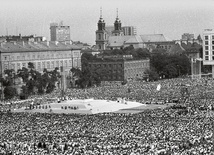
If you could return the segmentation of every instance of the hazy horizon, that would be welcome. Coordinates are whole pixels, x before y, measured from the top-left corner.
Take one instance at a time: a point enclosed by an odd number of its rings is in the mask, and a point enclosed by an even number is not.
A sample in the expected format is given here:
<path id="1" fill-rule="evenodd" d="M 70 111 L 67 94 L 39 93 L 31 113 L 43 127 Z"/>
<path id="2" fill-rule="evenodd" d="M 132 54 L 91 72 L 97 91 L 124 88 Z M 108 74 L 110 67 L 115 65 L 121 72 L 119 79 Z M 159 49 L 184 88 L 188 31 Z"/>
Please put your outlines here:
<path id="1" fill-rule="evenodd" d="M 213 10 L 214 0 L 135 0 L 69 0 L 2 0 L 0 14 L 0 36 L 8 34 L 9 35 L 16 35 L 20 34 L 25 35 L 30 35 L 35 34 L 38 36 L 45 36 L 49 41 L 50 37 L 50 31 L 49 26 L 51 22 L 58 22 L 63 21 L 64 25 L 70 26 L 71 38 L 74 41 L 79 41 L 91 44 L 91 45 L 95 44 L 95 32 L 97 29 L 97 25 L 100 15 L 100 7 L 102 7 L 102 15 L 107 25 L 113 25 L 116 17 L 116 10 L 118 7 L 119 13 L 119 17 L 122 23 L 122 26 L 136 26 L 138 35 L 147 34 L 163 34 L 168 38 L 173 40 L 180 39 L 183 33 L 192 33 L 196 37 L 203 32 L 204 29 L 214 29 L 214 8 Z"/>

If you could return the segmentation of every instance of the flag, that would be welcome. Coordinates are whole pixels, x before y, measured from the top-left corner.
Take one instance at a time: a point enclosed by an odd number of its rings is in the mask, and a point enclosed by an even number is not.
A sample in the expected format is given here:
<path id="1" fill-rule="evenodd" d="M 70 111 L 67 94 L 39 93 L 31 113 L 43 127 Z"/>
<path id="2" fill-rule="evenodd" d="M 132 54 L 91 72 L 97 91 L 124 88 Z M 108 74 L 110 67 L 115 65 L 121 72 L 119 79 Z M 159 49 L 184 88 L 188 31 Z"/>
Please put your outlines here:
<path id="1" fill-rule="evenodd" d="M 160 83 L 159 85 L 158 83 L 156 90 L 159 91 L 160 91 L 161 87 Z"/>

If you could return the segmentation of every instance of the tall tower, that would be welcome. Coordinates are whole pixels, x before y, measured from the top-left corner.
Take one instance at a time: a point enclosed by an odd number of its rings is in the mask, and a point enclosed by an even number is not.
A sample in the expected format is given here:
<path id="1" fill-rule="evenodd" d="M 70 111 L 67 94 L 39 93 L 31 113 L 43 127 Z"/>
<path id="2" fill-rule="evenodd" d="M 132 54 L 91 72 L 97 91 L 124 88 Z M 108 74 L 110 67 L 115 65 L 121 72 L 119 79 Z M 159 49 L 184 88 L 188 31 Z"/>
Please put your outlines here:
<path id="1" fill-rule="evenodd" d="M 51 41 L 69 41 L 70 39 L 70 26 L 63 26 L 63 22 L 62 21 L 58 24 L 59 23 L 51 23 L 50 26 L 50 37 Z"/>
<path id="2" fill-rule="evenodd" d="M 123 34 L 122 26 L 121 22 L 118 17 L 118 8 L 117 10 L 117 15 L 116 19 L 114 23 L 114 30 L 112 32 L 113 35 L 116 36 L 122 36 Z"/>
<path id="3" fill-rule="evenodd" d="M 100 18 L 98 22 L 98 30 L 96 30 L 96 45 L 97 45 L 99 50 L 105 50 L 107 45 L 108 40 L 107 37 L 107 31 L 105 29 L 105 22 L 102 17 L 102 7 L 100 10 Z"/>

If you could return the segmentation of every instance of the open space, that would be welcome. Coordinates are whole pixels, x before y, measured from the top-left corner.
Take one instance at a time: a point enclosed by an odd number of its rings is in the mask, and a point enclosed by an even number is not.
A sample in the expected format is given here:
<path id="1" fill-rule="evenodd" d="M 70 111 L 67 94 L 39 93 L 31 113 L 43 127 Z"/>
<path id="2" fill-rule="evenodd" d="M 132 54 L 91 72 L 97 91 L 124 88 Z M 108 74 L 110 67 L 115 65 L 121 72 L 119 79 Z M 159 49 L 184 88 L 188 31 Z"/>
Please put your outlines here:
<path id="1" fill-rule="evenodd" d="M 140 112 L 146 109 L 164 108 L 167 106 L 165 105 L 159 105 L 149 104 L 151 105 L 130 101 L 124 101 L 120 100 L 120 101 L 99 100 L 89 99 L 82 100 L 76 99 L 78 100 L 69 100 L 63 101 L 59 103 L 54 103 L 39 105 L 34 105 L 34 109 L 31 109 L 24 107 L 18 109 L 14 109 L 11 111 L 16 112 L 30 112 L 49 113 L 72 113 L 87 114 L 106 113 L 112 112 L 117 113 L 135 113 Z"/>

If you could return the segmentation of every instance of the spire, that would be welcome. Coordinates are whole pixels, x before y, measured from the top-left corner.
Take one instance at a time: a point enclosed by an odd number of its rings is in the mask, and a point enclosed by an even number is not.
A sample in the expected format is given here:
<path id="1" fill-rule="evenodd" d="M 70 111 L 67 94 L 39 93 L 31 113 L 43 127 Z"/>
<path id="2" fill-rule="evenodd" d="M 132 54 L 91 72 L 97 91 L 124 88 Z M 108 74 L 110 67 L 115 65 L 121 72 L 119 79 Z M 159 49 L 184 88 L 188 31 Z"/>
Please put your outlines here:
<path id="1" fill-rule="evenodd" d="M 100 19 L 102 19 L 102 7 L 100 7 Z"/>
<path id="2" fill-rule="evenodd" d="M 120 19 L 118 17 L 118 8 L 116 9 L 117 13 L 116 19 Z"/>

